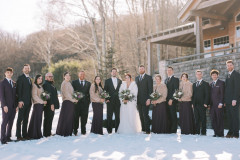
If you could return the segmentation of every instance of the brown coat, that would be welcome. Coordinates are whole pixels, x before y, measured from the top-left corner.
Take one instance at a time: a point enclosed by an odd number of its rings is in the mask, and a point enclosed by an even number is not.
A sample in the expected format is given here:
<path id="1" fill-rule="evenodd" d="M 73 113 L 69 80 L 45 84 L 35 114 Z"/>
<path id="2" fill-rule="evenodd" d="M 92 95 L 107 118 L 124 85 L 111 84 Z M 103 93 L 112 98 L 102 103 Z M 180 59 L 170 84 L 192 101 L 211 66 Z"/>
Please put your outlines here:
<path id="1" fill-rule="evenodd" d="M 61 89 L 62 99 L 63 101 L 68 100 L 72 102 L 76 102 L 77 101 L 73 98 L 72 94 L 73 96 L 74 90 L 71 83 L 64 80 L 61 85 Z"/>
<path id="2" fill-rule="evenodd" d="M 181 99 L 183 101 L 191 101 L 191 100 L 193 93 L 193 89 L 192 85 L 193 85 L 190 81 L 184 82 L 186 81 L 181 81 L 180 84 L 179 89 L 181 89 L 183 93 L 183 95 Z"/>
<path id="3" fill-rule="evenodd" d="M 167 91 L 168 93 L 167 88 L 165 84 L 161 84 L 159 85 L 155 85 L 154 87 L 154 91 L 158 92 L 161 96 L 157 101 L 157 103 L 161 103 L 166 101 L 167 93 Z"/>
<path id="4" fill-rule="evenodd" d="M 95 84 L 93 83 L 90 88 L 90 94 L 91 102 L 97 102 L 97 103 L 101 102 L 101 97 L 100 99 L 99 93 L 103 91 L 103 90 L 100 86 L 99 89 L 95 94 Z"/>
<path id="5" fill-rule="evenodd" d="M 33 84 L 32 91 L 32 98 L 33 104 L 44 104 L 44 102 L 41 98 L 41 93 L 44 92 L 44 91 L 41 85 L 40 84 L 40 88 L 38 88 L 36 84 Z"/>

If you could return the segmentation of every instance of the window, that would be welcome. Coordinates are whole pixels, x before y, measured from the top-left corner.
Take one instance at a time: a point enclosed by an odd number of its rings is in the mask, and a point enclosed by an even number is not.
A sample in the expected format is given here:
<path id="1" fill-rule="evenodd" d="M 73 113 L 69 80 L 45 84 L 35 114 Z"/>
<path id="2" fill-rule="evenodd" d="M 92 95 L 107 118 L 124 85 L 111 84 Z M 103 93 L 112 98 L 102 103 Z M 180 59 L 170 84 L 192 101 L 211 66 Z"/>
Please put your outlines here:
<path id="1" fill-rule="evenodd" d="M 236 37 L 239 38 L 240 38 L 240 26 L 237 26 L 236 29 Z"/>
<path id="2" fill-rule="evenodd" d="M 236 22 L 239 22 L 240 20 L 240 12 L 236 17 Z"/>
<path id="3" fill-rule="evenodd" d="M 204 50 L 210 50 L 211 48 L 211 40 L 205 40 L 204 43 Z"/>
<path id="4" fill-rule="evenodd" d="M 215 38 L 214 41 L 214 48 L 217 49 L 215 48 L 220 48 L 229 46 L 229 36 L 225 36 L 223 37 Z"/>

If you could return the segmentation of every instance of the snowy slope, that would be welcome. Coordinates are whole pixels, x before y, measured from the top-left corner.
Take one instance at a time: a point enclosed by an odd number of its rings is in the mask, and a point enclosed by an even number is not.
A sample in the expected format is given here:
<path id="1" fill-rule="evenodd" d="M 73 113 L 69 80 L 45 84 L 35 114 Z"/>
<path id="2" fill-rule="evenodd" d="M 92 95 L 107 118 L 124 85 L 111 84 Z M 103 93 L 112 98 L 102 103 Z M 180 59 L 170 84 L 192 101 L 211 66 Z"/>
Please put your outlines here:
<path id="1" fill-rule="evenodd" d="M 69 137 L 65 137 L 55 136 L 38 140 L 34 140 L 21 142 L 12 142 L 6 145 L 0 145 L 0 159 L 13 160 L 40 160 L 59 159 L 64 160 L 73 159 L 77 160 L 80 159 L 84 160 L 89 159 L 144 159 L 164 159 L 185 160 L 189 159 L 194 160 L 206 160 L 210 159 L 225 160 L 236 160 L 240 159 L 240 139 L 212 138 L 213 130 L 208 130 L 208 136 L 186 135 L 181 135 L 179 129 L 177 134 L 159 135 L 154 134 L 148 135 L 143 134 L 131 135 L 124 135 L 114 134 L 108 135 L 106 130 L 104 128 L 104 136 L 91 134 L 89 132 L 91 126 L 92 114 L 91 107 L 87 127 L 88 133 L 83 136 L 81 135 Z M 59 110 L 57 110 L 54 118 L 53 133 L 55 132 L 59 114 Z M 16 126 L 14 123 L 13 134 L 15 134 Z M 106 116 L 106 110 L 104 110 L 104 116 Z M 15 119 L 15 124 L 16 122 L 17 116 Z M 13 139 L 16 139 L 15 135 Z M 1 119 L 1 112 L 0 117 Z"/>

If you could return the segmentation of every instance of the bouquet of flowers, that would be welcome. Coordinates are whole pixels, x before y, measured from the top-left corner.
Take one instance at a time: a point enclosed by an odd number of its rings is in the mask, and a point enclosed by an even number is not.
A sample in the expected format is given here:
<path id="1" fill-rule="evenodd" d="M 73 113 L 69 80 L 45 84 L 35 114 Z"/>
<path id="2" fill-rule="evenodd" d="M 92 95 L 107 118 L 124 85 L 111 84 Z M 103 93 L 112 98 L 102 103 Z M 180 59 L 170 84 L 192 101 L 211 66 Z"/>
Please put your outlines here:
<path id="1" fill-rule="evenodd" d="M 44 91 L 45 92 L 42 92 L 40 96 L 43 101 L 46 101 L 50 99 L 50 94 L 48 92 Z M 46 106 L 46 104 L 43 105 Z"/>
<path id="2" fill-rule="evenodd" d="M 99 93 L 99 95 L 101 99 L 105 99 L 110 98 L 110 96 L 108 92 L 104 91 L 103 91 Z"/>
<path id="3" fill-rule="evenodd" d="M 82 92 L 74 91 L 73 96 L 72 94 L 73 99 L 75 99 L 79 101 L 80 100 L 84 97 L 84 94 Z"/>
<path id="4" fill-rule="evenodd" d="M 161 94 L 155 91 L 152 93 L 151 92 L 150 99 L 151 101 L 155 101 L 159 99 L 161 96 Z"/>
<path id="5" fill-rule="evenodd" d="M 135 96 L 131 93 L 129 89 L 127 89 L 122 91 L 119 93 L 119 97 L 123 100 L 122 101 L 126 100 L 131 101 L 133 100 Z M 127 104 L 125 101 L 124 104 Z"/>
<path id="6" fill-rule="evenodd" d="M 183 94 L 182 90 L 179 89 L 178 91 L 177 89 L 173 95 L 173 98 L 177 100 L 182 99 L 180 98 L 184 95 Z"/>

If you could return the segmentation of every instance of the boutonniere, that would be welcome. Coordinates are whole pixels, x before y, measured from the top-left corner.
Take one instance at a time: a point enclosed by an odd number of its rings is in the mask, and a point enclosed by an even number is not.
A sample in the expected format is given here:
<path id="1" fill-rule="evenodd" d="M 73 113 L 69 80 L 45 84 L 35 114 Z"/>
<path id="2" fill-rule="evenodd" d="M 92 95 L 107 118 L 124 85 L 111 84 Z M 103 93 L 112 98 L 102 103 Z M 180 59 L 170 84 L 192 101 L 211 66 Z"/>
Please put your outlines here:
<path id="1" fill-rule="evenodd" d="M 16 87 L 16 82 L 14 81 L 12 81 L 13 87 Z"/>

